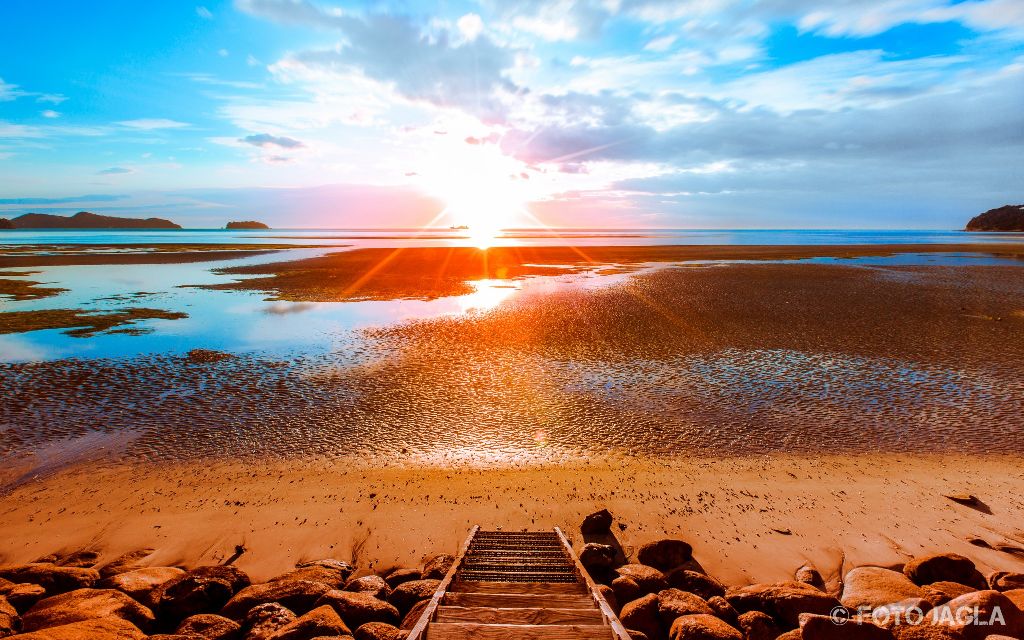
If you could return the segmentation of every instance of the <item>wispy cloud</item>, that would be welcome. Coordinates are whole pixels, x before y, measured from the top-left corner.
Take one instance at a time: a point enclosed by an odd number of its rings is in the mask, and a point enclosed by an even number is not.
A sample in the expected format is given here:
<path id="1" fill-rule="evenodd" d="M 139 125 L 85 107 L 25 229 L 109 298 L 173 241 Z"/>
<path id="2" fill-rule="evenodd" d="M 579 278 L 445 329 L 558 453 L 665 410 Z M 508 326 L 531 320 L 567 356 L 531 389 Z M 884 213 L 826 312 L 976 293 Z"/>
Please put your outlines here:
<path id="1" fill-rule="evenodd" d="M 197 6 L 195 10 L 197 15 L 201 18 L 208 20 L 212 20 L 214 17 L 211 11 L 207 7 L 203 6 Z"/>
<path id="2" fill-rule="evenodd" d="M 39 113 L 44 117 L 51 119 L 59 118 L 61 114 L 59 112 L 52 110 L 44 110 Z"/>
<path id="3" fill-rule="evenodd" d="M 149 130 L 172 129 L 181 128 L 191 126 L 187 123 L 163 118 L 143 118 L 130 120 L 120 121 L 115 123 L 123 127 L 140 130 Z"/>
<path id="4" fill-rule="evenodd" d="M 306 147 L 304 143 L 298 140 L 284 136 L 276 136 L 264 133 L 251 135 L 239 139 L 240 142 L 260 147 L 277 147 L 285 149 L 296 149 Z"/>
<path id="5" fill-rule="evenodd" d="M 81 202 L 108 202 L 126 199 L 129 196 L 121 194 L 86 194 L 88 195 L 61 197 L 59 198 L 35 197 L 11 198 L 0 198 L 0 205 L 40 205 L 67 204 Z"/>
<path id="6" fill-rule="evenodd" d="M 96 175 L 113 175 L 130 174 L 135 173 L 135 170 L 128 168 L 117 166 L 99 170 Z"/>

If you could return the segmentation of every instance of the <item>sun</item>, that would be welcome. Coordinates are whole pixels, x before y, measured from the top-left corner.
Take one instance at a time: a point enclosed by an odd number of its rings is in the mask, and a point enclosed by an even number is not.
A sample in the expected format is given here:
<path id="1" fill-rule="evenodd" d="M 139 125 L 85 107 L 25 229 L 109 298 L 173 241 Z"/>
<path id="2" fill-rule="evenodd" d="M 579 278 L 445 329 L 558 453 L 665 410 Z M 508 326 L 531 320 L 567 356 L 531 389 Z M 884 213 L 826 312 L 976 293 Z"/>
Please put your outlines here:
<path id="1" fill-rule="evenodd" d="M 525 165 L 519 161 L 503 154 L 495 145 L 462 143 L 444 145 L 436 155 L 434 165 L 422 173 L 426 188 L 443 201 L 445 206 L 441 218 L 454 227 L 466 227 L 466 231 L 476 246 L 486 248 L 508 227 L 523 223 L 528 215 L 527 204 L 532 197 L 530 176 Z"/>

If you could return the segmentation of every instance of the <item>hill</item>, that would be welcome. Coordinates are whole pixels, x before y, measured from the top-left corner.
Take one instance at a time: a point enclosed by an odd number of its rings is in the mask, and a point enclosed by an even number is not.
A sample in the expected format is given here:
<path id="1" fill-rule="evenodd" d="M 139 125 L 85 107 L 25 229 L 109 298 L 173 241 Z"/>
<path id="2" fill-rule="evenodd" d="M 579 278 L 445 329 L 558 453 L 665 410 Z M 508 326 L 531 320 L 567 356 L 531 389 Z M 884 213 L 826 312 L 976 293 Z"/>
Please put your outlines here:
<path id="1" fill-rule="evenodd" d="M 50 214 L 30 213 L 14 218 L 11 222 L 16 229 L 128 229 L 137 228 L 160 229 L 182 229 L 179 225 L 164 219 L 156 218 L 143 219 L 106 216 L 83 211 L 69 217 Z"/>
<path id="2" fill-rule="evenodd" d="M 1024 205 L 1005 205 L 1001 207 L 989 210 L 971 219 L 966 226 L 966 231 L 983 231 L 1024 232 Z"/>
<path id="3" fill-rule="evenodd" d="M 269 229 L 270 227 L 262 222 L 254 221 L 232 221 L 227 223 L 226 229 L 231 229 L 242 230 L 246 229 L 250 230 L 257 229 Z"/>

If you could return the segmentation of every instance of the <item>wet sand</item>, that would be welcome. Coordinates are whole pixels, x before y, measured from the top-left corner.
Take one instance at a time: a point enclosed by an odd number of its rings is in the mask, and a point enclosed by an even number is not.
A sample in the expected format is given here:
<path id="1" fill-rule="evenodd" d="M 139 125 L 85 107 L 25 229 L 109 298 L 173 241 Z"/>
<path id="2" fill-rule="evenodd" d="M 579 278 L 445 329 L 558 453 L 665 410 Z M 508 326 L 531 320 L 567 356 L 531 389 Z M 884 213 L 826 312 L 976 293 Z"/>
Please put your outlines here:
<path id="1" fill-rule="evenodd" d="M 60 550 L 97 549 L 102 561 L 145 545 L 158 551 L 146 561 L 152 565 L 220 563 L 241 543 L 247 550 L 235 563 L 259 581 L 289 568 L 298 560 L 330 556 L 354 561 L 365 570 L 415 564 L 428 552 L 455 551 L 470 526 L 540 529 L 559 525 L 579 543 L 578 526 L 585 514 L 606 506 L 626 528 L 612 527 L 626 551 L 665 534 L 692 542 L 695 556 L 708 572 L 731 584 L 786 579 L 804 562 L 810 559 L 828 578 L 859 564 L 895 564 L 924 552 L 957 552 L 972 558 L 982 570 L 1024 570 L 1024 501 L 1019 490 L 1024 479 L 1020 456 L 933 456 L 917 453 L 825 456 L 693 457 L 662 463 L 639 460 L 553 466 L 510 465 L 490 469 L 418 467 L 384 468 L 311 459 L 300 462 L 220 463 L 79 467 L 22 486 L 5 495 L 0 510 L 0 562 L 23 562 Z M 952 492 L 978 495 L 992 514 L 945 499 Z"/>
<path id="2" fill-rule="evenodd" d="M 0 245 L 0 268 L 95 265 L 166 264 L 213 261 L 237 259 L 276 252 L 284 249 L 305 248 L 317 248 L 317 245 L 286 244 L 193 244 L 183 243 L 153 244 L 135 243 L 137 244 L 89 245 L 74 244 L 64 245 L 55 244 L 35 245 Z M 0 275 L 18 275 L 12 273 Z"/>
<path id="3" fill-rule="evenodd" d="M 130 326 L 139 320 L 158 319 L 173 320 L 187 317 L 186 313 L 139 307 L 131 307 L 109 312 L 98 312 L 94 310 L 76 309 L 59 309 L 24 311 L 0 313 L 0 334 L 7 334 L 48 329 L 66 329 L 65 333 L 75 337 L 87 337 L 99 332 L 129 332 L 140 335 L 150 329 Z"/>

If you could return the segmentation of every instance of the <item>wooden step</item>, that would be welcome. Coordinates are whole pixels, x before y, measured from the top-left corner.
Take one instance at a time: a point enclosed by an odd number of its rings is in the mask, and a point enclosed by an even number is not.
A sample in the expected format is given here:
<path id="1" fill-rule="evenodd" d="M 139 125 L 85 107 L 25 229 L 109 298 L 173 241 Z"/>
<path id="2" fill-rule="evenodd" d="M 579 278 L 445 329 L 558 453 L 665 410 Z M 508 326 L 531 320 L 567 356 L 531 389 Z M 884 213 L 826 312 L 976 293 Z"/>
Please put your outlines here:
<path id="1" fill-rule="evenodd" d="M 449 592 L 500 593 L 531 594 L 537 595 L 548 594 L 588 594 L 586 587 L 580 583 L 519 582 L 466 581 L 456 580 L 449 587 Z"/>
<path id="2" fill-rule="evenodd" d="M 589 595 L 550 594 L 538 595 L 510 593 L 487 593 L 453 592 L 449 591 L 444 596 L 441 604 L 446 605 L 467 607 L 520 608 L 542 608 L 546 607 L 561 608 L 590 608 L 595 606 L 593 598 Z"/>
<path id="3" fill-rule="evenodd" d="M 440 606 L 437 610 L 436 622 L 447 623 L 463 622 L 483 624 L 548 625 L 603 625 L 605 620 L 598 609 L 542 608 L 506 608 L 484 607 L 462 607 Z"/>
<path id="4" fill-rule="evenodd" d="M 595 640 L 610 640 L 612 636 L 610 628 L 602 625 L 489 625 L 466 623 L 431 623 L 427 629 L 426 640 Z"/>

